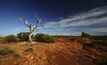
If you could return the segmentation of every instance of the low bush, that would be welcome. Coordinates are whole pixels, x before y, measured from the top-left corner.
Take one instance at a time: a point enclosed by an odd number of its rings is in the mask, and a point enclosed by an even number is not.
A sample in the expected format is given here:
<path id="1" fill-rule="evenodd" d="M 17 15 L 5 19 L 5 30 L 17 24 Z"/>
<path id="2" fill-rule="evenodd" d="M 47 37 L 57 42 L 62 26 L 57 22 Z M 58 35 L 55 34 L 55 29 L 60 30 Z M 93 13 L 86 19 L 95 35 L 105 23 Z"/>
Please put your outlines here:
<path id="1" fill-rule="evenodd" d="M 1 48 L 0 51 L 0 57 L 13 53 L 14 53 L 14 49 L 13 49 L 9 47 L 3 47 L 5 48 Z"/>
<path id="2" fill-rule="evenodd" d="M 54 43 L 55 41 L 55 37 L 48 35 L 40 33 L 36 35 L 36 39 L 35 40 L 39 42 L 43 42 L 50 43 Z"/>
<path id="3" fill-rule="evenodd" d="M 21 41 L 29 41 L 29 32 L 21 32 L 17 34 L 17 36 L 20 40 Z"/>
<path id="4" fill-rule="evenodd" d="M 9 35 L 7 36 L 3 39 L 7 42 L 17 42 L 18 40 L 18 38 L 14 35 Z"/>

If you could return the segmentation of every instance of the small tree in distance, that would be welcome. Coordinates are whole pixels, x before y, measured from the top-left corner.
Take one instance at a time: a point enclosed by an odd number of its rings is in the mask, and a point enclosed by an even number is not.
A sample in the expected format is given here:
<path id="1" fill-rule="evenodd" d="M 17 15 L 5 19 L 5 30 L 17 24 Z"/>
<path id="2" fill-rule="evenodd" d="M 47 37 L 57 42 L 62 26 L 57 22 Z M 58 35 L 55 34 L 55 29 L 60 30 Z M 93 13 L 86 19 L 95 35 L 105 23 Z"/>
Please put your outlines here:
<path id="1" fill-rule="evenodd" d="M 30 24 L 27 19 L 23 17 L 19 17 L 20 20 L 23 21 L 24 21 L 24 23 L 29 30 L 29 40 L 32 44 L 32 36 L 34 31 L 37 31 L 37 28 L 42 26 L 41 23 L 40 18 L 36 16 L 35 19 L 36 17 L 36 21 L 35 25 Z"/>
<path id="2" fill-rule="evenodd" d="M 90 37 L 90 35 L 84 32 L 82 32 L 81 37 Z"/>

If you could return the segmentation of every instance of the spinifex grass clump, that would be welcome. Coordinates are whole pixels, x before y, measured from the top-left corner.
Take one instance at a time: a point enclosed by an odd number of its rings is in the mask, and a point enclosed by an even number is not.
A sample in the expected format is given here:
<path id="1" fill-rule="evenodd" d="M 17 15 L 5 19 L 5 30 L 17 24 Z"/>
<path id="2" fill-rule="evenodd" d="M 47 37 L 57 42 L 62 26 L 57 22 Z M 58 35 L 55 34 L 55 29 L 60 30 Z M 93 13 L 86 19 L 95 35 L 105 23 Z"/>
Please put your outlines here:
<path id="1" fill-rule="evenodd" d="M 1 48 L 0 51 L 0 57 L 10 54 L 14 53 L 14 49 L 13 49 L 9 47 L 3 47 L 5 48 Z"/>

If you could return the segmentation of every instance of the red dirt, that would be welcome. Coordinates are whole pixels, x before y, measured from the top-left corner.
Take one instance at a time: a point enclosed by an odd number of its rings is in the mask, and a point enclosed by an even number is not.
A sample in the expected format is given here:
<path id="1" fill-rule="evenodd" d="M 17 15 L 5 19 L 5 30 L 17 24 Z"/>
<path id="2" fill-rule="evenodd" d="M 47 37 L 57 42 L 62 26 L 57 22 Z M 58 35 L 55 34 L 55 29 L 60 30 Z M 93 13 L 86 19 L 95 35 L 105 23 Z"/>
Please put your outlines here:
<path id="1" fill-rule="evenodd" d="M 7 46 L 15 49 L 17 53 L 19 53 L 21 56 L 22 57 L 16 60 L 13 59 L 13 57 L 14 53 L 13 55 L 9 55 L 6 57 L 0 58 L 0 65 L 95 65 L 95 64 L 105 58 L 103 58 L 103 57 L 107 58 L 106 54 L 107 54 L 107 53 L 104 54 L 103 55 L 101 51 L 101 53 L 97 51 L 99 49 L 94 48 L 86 49 L 88 48 L 83 49 L 83 44 L 77 41 L 73 41 L 64 39 L 59 39 L 58 41 L 52 44 L 42 43 L 35 43 L 31 45 L 33 46 L 27 46 L 23 44 L 19 43 L 18 44 L 6 45 L 8 44 L 2 45 L 1 43 L 0 47 L 4 47 Z M 32 48 L 34 50 L 32 51 L 24 51 L 28 49 L 28 48 Z M 93 62 L 93 59 L 97 61 L 95 62 Z"/>

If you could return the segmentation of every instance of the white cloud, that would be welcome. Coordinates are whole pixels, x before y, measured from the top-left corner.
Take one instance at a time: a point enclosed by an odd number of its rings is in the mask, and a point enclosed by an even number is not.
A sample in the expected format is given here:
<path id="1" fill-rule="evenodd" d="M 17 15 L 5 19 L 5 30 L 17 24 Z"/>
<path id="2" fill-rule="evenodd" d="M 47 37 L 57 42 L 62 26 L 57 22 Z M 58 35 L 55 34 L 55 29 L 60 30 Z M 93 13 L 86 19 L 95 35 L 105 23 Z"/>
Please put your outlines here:
<path id="1" fill-rule="evenodd" d="M 59 22 L 49 22 L 45 24 L 45 27 L 59 27 Z"/>
<path id="2" fill-rule="evenodd" d="M 74 16 L 70 16 L 67 18 L 63 19 L 59 21 L 49 22 L 45 24 L 45 27 L 47 27 L 49 31 L 51 29 L 52 31 L 52 28 L 56 28 L 53 30 L 57 29 L 62 30 L 66 30 L 64 29 L 71 30 L 67 32 L 75 31 L 73 30 L 76 29 L 80 30 L 81 29 L 76 27 L 79 27 L 84 26 L 85 27 L 93 25 L 107 24 L 107 6 L 103 6 L 105 7 L 99 7 L 91 10 L 87 12 L 83 12 Z M 103 28 L 99 28 L 95 29 L 91 28 L 83 28 L 84 30 L 81 31 L 87 31 L 89 29 L 90 31 L 97 32 L 107 32 L 107 28 L 106 30 L 107 27 Z"/>
<path id="3" fill-rule="evenodd" d="M 85 26 L 94 24 L 99 23 L 103 23 L 107 24 L 107 17 L 102 18 L 96 19 L 97 18 L 90 19 L 82 20 L 78 22 L 70 22 L 68 25 L 67 23 L 67 27 L 72 26 Z"/>

